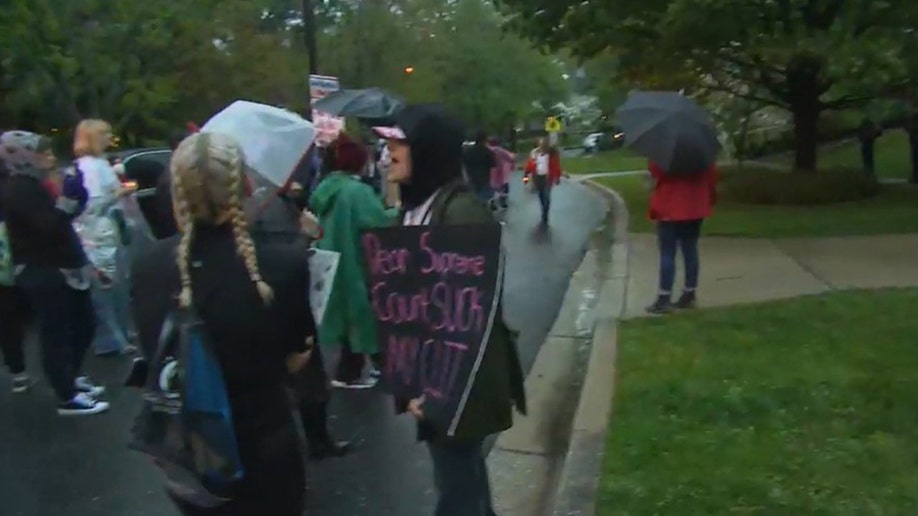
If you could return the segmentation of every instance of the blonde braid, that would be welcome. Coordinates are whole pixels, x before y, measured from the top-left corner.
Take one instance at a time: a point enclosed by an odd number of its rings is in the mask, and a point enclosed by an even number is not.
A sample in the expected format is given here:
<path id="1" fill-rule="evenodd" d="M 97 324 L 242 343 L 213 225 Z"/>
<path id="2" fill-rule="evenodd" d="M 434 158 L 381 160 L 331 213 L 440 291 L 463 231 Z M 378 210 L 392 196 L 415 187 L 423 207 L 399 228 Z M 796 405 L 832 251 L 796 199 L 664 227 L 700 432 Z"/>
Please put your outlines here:
<path id="1" fill-rule="evenodd" d="M 269 284 L 263 280 L 260 273 L 257 260 L 255 247 L 248 230 L 247 222 L 241 204 L 240 194 L 243 188 L 243 164 L 240 156 L 237 152 L 233 157 L 230 165 L 231 173 L 229 178 L 230 184 L 230 200 L 229 207 L 237 254 L 243 259 L 251 280 L 256 284 L 258 292 L 265 304 L 269 304 L 273 298 L 273 292 Z"/>
<path id="2" fill-rule="evenodd" d="M 181 288 L 178 298 L 179 305 L 184 308 L 192 306 L 192 287 L 189 267 L 190 263 L 190 248 L 193 235 L 194 224 L 190 212 L 186 192 L 182 185 L 182 179 L 180 174 L 174 174 L 172 189 L 174 206 L 176 206 L 176 218 L 181 230 L 181 238 L 177 247 L 176 262 L 180 272 Z"/>
<path id="3" fill-rule="evenodd" d="M 272 289 L 263 279 L 259 271 L 255 248 L 249 233 L 242 205 L 242 197 L 244 156 L 240 147 L 232 138 L 221 134 L 199 133 L 186 138 L 177 148 L 172 159 L 173 194 L 176 219 L 183 233 L 177 251 L 177 260 L 182 282 L 182 290 L 178 299 L 182 306 L 190 306 L 192 301 L 189 257 L 194 225 L 200 223 L 221 225 L 228 221 L 232 224 L 236 252 L 243 260 L 250 279 L 255 284 L 260 296 L 265 303 L 270 303 L 273 297 Z"/>

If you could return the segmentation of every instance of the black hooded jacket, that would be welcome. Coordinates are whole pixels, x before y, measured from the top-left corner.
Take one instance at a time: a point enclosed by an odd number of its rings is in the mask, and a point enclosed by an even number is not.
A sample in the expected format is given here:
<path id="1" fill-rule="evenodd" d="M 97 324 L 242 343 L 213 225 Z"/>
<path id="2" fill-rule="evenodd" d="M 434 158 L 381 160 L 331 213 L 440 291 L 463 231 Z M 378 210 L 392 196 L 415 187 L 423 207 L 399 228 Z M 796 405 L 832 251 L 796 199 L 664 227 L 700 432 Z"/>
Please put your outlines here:
<path id="1" fill-rule="evenodd" d="M 463 125 L 455 118 L 449 115 L 442 106 L 435 104 L 408 105 L 395 116 L 395 122 L 404 133 L 411 148 L 412 174 L 410 182 L 400 186 L 401 201 L 404 209 L 411 210 L 421 205 L 442 186 L 462 178 L 463 156 L 462 144 L 464 137 Z"/>

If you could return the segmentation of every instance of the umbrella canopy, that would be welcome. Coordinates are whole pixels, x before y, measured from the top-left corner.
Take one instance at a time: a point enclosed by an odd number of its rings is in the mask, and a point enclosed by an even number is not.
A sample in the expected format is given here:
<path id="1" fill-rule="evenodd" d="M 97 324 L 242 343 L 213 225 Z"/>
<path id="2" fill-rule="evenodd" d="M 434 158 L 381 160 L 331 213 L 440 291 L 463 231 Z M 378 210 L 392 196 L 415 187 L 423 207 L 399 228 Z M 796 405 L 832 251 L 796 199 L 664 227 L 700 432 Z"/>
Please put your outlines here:
<path id="1" fill-rule="evenodd" d="M 378 119 L 390 117 L 404 105 L 403 101 L 399 98 L 390 94 L 379 88 L 369 88 L 367 89 L 344 89 L 333 92 L 315 102 L 313 106 L 314 109 L 334 116 L 345 117 L 351 117 L 361 119 Z"/>
<path id="2" fill-rule="evenodd" d="M 719 142 L 709 113 L 691 99 L 677 92 L 637 92 L 630 95 L 624 104 L 617 109 L 616 116 L 625 137 L 625 145 L 651 160 L 668 173 L 699 173 L 708 169 L 715 161 L 721 146 Z"/>
<path id="3" fill-rule="evenodd" d="M 247 101 L 239 100 L 230 105 L 210 119 L 201 129 L 202 132 L 217 132 L 226 134 L 236 139 L 246 156 L 246 164 L 264 179 L 276 186 L 283 186 L 287 181 L 300 161 L 313 143 L 317 132 L 312 124 L 295 113 L 281 108 Z"/>

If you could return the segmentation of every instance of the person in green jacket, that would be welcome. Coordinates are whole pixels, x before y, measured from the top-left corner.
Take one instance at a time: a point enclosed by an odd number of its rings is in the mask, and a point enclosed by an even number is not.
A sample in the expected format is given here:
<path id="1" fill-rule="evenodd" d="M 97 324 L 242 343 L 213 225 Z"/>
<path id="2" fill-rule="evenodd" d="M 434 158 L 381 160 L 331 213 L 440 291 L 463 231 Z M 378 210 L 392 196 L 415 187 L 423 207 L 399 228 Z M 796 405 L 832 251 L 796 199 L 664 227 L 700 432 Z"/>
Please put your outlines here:
<path id="1" fill-rule="evenodd" d="M 317 248 L 341 253 L 340 260 L 323 320 L 318 333 L 320 346 L 341 348 L 341 353 L 333 386 L 344 388 L 369 388 L 375 385 L 376 377 L 367 373 L 371 370 L 367 357 L 378 352 L 377 334 L 359 249 L 360 234 L 363 229 L 392 225 L 395 213 L 386 211 L 381 200 L 371 187 L 360 180 L 359 176 L 365 169 L 368 157 L 365 147 L 342 133 L 329 149 L 326 159 L 330 159 L 334 171 L 321 181 L 309 199 L 309 205 L 318 217 L 323 234 L 316 244 Z"/>
<path id="2" fill-rule="evenodd" d="M 506 325 L 499 309 L 480 365 L 454 435 L 446 437 L 424 418 L 424 396 L 410 400 L 396 400 L 397 411 L 411 413 L 418 421 L 418 439 L 427 442 L 433 464 L 434 482 L 438 495 L 434 516 L 494 516 L 484 449 L 484 438 L 510 428 L 513 423 L 513 407 L 525 415 L 526 405 L 523 374 L 514 336 Z M 401 225 L 456 225 L 497 223 L 488 207 L 475 195 L 463 179 L 462 160 L 463 128 L 438 105 L 408 105 L 395 116 L 396 127 L 376 127 L 377 134 L 388 140 L 390 155 L 389 181 L 398 183 L 404 212 L 400 221 Z"/>

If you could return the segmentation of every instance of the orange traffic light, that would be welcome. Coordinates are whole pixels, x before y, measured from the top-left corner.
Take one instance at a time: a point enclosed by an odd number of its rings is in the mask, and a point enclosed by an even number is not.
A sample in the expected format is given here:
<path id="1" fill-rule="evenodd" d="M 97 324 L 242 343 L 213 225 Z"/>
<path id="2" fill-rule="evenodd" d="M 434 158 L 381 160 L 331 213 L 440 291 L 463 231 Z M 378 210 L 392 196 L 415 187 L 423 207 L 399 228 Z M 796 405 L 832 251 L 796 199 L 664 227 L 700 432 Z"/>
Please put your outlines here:
<path id="1" fill-rule="evenodd" d="M 406 66 L 408 67 L 405 67 L 404 71 L 406 74 L 410 74 L 414 73 L 414 67 L 410 66 Z"/>

